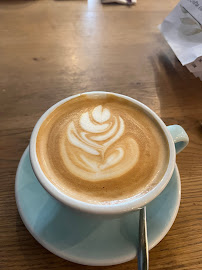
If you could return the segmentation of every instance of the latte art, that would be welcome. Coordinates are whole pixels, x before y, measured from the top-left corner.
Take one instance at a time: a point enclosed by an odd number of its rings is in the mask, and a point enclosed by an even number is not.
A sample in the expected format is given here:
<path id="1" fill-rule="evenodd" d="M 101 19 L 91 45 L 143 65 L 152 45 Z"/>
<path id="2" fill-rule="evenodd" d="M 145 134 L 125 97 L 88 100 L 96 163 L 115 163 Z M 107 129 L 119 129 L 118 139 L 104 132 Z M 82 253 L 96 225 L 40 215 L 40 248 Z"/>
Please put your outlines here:
<path id="1" fill-rule="evenodd" d="M 166 170 L 169 156 L 169 148 L 164 133 L 156 122 L 143 109 L 131 102 L 110 94 L 102 96 L 96 95 L 91 97 L 84 95 L 79 96 L 62 104 L 52 111 L 44 121 L 39 130 L 36 142 L 36 150 L 38 161 L 43 172 L 49 181 L 58 189 L 63 193 L 75 199 L 94 204 L 113 204 L 147 192 L 161 180 Z"/>
<path id="2" fill-rule="evenodd" d="M 66 138 L 64 137 L 64 141 L 61 145 L 61 153 L 64 158 L 64 162 L 68 169 L 71 173 L 86 180 L 94 181 L 111 179 L 122 175 L 126 173 L 134 166 L 138 159 L 139 153 L 139 148 L 135 140 L 129 136 L 121 142 L 121 138 L 125 130 L 125 125 L 122 117 L 113 115 L 108 108 L 104 108 L 101 104 L 90 111 L 85 112 L 78 116 L 76 128 L 73 120 L 68 124 L 67 131 L 67 138 L 76 151 L 70 147 L 64 147 Z M 128 158 L 133 154 L 133 160 Z"/>

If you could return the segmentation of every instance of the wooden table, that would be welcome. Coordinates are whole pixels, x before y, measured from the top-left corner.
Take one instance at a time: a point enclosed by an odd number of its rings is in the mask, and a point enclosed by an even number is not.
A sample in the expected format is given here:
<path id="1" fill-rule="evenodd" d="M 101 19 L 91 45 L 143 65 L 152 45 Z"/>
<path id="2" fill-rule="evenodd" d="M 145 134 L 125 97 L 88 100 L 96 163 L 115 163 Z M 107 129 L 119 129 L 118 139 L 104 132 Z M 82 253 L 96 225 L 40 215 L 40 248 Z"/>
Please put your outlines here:
<path id="1" fill-rule="evenodd" d="M 67 96 L 85 91 L 100 90 L 113 91 L 128 95 L 146 104 L 160 116 L 166 124 L 181 124 L 190 136 L 190 144 L 177 158 L 177 163 L 181 174 L 182 190 L 182 197 L 180 209 L 176 221 L 167 235 L 150 253 L 150 269 L 169 270 L 195 270 L 202 269 L 202 123 L 202 83 L 191 74 L 178 61 L 172 51 L 159 32 L 157 27 L 174 7 L 178 1 L 138 0 L 137 6 L 130 8 L 125 6 L 111 5 L 102 6 L 98 0 L 82 1 L 78 0 L 66 1 L 43 0 L 39 1 L 0 1 L 0 157 L 0 269 L 6 270 L 45 269 L 98 269 L 95 267 L 81 266 L 64 260 L 52 254 L 42 247 L 27 231 L 20 218 L 15 204 L 14 187 L 16 170 L 21 156 L 29 142 L 31 132 L 39 116 L 52 105 Z M 118 270 L 137 269 L 137 262 L 135 260 L 121 265 L 99 268 Z"/>

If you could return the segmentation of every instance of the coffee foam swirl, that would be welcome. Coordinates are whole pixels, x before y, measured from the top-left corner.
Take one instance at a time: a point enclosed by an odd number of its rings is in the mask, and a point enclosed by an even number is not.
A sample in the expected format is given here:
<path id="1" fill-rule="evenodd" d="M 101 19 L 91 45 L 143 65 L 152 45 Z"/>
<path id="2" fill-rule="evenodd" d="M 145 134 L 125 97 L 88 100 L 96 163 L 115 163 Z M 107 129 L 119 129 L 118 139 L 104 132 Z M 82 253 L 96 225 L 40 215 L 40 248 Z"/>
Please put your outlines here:
<path id="1" fill-rule="evenodd" d="M 132 138 L 128 137 L 124 137 L 124 140 L 121 140 L 125 130 L 125 125 L 122 117 L 115 115 L 107 108 L 103 108 L 101 104 L 89 111 L 83 112 L 78 118 L 76 125 L 75 121 L 71 121 L 68 125 L 66 134 L 67 138 L 63 137 L 63 142 L 60 149 L 64 164 L 73 175 L 89 181 L 95 181 L 111 179 L 117 177 L 119 177 L 128 172 L 137 162 L 139 155 L 139 148 L 137 142 Z M 64 147 L 65 143 L 66 138 L 73 147 Z M 128 158 L 132 155 L 133 159 Z"/>
<path id="2" fill-rule="evenodd" d="M 50 113 L 41 126 L 38 133 L 36 144 L 36 150 L 39 163 L 42 170 L 51 183 L 62 192 L 73 198 L 90 203 L 101 204 L 115 204 L 120 201 L 137 196 L 148 191 L 160 181 L 166 170 L 169 157 L 169 148 L 164 133 L 155 121 L 143 110 L 129 101 L 125 101 L 121 98 L 115 97 L 110 94 L 102 98 L 92 98 L 82 95 L 63 104 L 58 107 Z"/>

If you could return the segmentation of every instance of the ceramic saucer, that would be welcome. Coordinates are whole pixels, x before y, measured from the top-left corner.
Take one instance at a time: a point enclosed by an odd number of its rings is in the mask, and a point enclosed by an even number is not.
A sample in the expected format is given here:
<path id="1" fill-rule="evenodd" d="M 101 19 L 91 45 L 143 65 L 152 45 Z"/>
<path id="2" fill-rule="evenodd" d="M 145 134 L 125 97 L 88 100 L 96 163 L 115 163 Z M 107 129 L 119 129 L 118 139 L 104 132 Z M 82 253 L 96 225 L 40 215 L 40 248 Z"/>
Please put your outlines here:
<path id="1" fill-rule="evenodd" d="M 70 261 L 86 265 L 103 266 L 123 263 L 136 257 L 137 248 L 139 213 L 135 212 L 129 214 L 121 218 L 107 219 L 103 219 L 90 215 L 83 214 L 73 210 L 63 205 L 53 198 L 39 183 L 35 176 L 30 163 L 29 154 L 29 148 L 27 148 L 22 157 L 19 164 L 16 176 L 15 190 L 17 206 L 21 217 L 26 227 L 36 240 L 47 249 L 58 256 Z M 148 241 L 150 249 L 157 245 L 164 237 L 171 227 L 176 217 L 179 208 L 181 193 L 180 175 L 176 164 L 173 175 L 168 185 L 160 195 L 147 206 Z"/>

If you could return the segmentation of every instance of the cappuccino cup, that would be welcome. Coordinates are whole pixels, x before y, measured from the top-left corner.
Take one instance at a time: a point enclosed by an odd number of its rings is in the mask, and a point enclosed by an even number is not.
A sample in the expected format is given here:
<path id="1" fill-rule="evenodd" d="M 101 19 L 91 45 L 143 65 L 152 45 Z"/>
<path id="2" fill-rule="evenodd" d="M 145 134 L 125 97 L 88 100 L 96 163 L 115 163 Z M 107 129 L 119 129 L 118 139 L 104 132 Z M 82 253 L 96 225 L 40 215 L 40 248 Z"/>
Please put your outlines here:
<path id="1" fill-rule="evenodd" d="M 165 188 L 172 176 L 176 160 L 176 154 L 183 150 L 189 142 L 188 136 L 182 127 L 178 125 L 166 126 L 162 120 L 148 107 L 135 99 L 120 94 L 100 91 L 98 92 L 88 92 L 69 97 L 55 104 L 42 115 L 35 126 L 31 136 L 30 145 L 30 159 L 33 170 L 38 180 L 47 191 L 60 202 L 74 209 L 91 214 L 111 216 L 120 215 L 140 209 L 156 198 Z"/>

